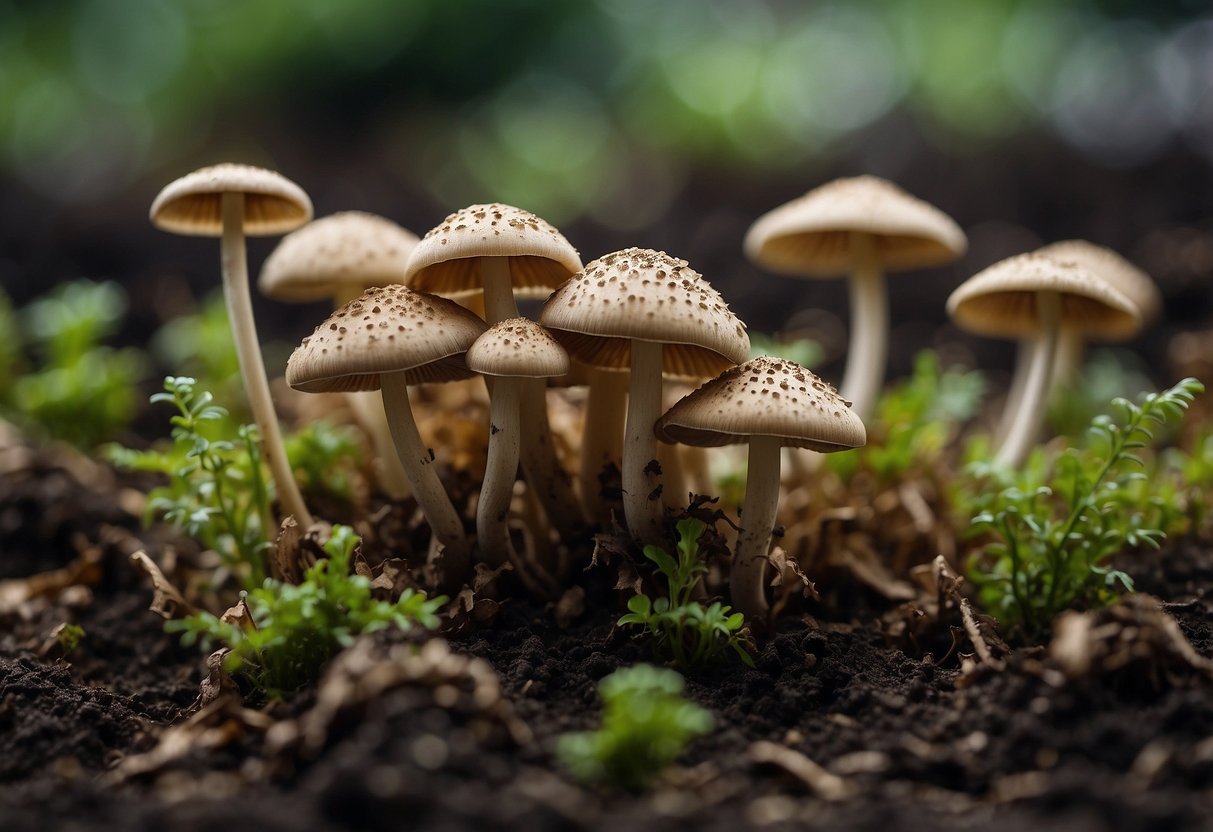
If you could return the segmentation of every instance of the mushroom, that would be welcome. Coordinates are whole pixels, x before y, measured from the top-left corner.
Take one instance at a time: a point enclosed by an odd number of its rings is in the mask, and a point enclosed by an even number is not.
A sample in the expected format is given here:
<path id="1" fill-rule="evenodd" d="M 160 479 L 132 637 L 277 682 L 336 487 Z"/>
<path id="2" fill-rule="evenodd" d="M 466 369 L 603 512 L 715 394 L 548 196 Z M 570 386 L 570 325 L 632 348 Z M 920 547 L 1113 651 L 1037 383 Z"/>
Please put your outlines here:
<path id="1" fill-rule="evenodd" d="M 527 388 L 544 387 L 544 379 L 564 375 L 570 370 L 567 352 L 538 324 L 525 318 L 513 318 L 494 324 L 471 345 L 465 358 L 470 370 L 494 378 L 492 397 L 487 464 L 479 499 L 477 514 L 477 536 L 481 550 L 489 562 L 495 564 L 518 560 L 511 545 L 506 520 L 518 467 L 522 434 L 525 426 L 521 407 L 522 393 Z"/>
<path id="2" fill-rule="evenodd" d="M 235 164 L 221 164 L 199 169 L 166 185 L 156 197 L 150 209 L 150 221 L 160 229 L 185 235 L 221 237 L 221 265 L 224 293 L 244 385 L 282 508 L 305 529 L 313 522 L 297 485 L 282 440 L 255 327 L 248 281 L 245 236 L 265 236 L 286 233 L 306 223 L 312 216 L 311 200 L 299 186 L 277 173 L 257 167 Z"/>
<path id="3" fill-rule="evenodd" d="M 462 356 L 486 328 L 482 319 L 450 300 L 412 291 L 399 284 L 367 289 L 361 296 L 338 309 L 295 349 L 287 364 L 286 380 L 292 388 L 306 392 L 339 392 L 380 389 L 397 452 L 418 503 L 442 549 L 440 565 L 444 586 L 452 586 L 470 569 L 470 549 L 461 520 L 434 469 L 435 453 L 422 443 L 407 395 L 410 384 L 457 380 L 472 377 Z"/>
<path id="4" fill-rule="evenodd" d="M 1081 267 L 1037 253 L 1028 253 L 1004 259 L 981 271 L 957 288 L 948 299 L 947 309 L 954 322 L 967 331 L 994 337 L 1031 338 L 1035 341 L 1023 395 L 994 461 L 1011 468 L 1021 464 L 1039 430 L 1060 334 L 1066 326 L 1081 331 L 1103 326 L 1107 332 L 1133 333 L 1140 325 L 1140 316 L 1135 305 L 1126 296 Z"/>
<path id="5" fill-rule="evenodd" d="M 654 460 L 656 447 L 653 426 L 662 411 L 662 371 L 680 376 L 706 378 L 747 359 L 750 341 L 743 324 L 728 308 L 721 297 L 687 262 L 658 251 L 631 247 L 596 259 L 552 294 L 538 317 L 575 359 L 599 367 L 631 368 L 622 465 L 625 516 L 630 533 L 645 543 L 660 543 L 663 536 L 659 472 Z"/>
<path id="6" fill-rule="evenodd" d="M 910 195 L 888 181 L 871 176 L 834 180 L 761 216 L 750 228 L 745 239 L 745 253 L 754 263 L 773 271 L 799 277 L 826 278 L 849 274 L 852 314 L 851 334 L 846 367 L 840 393 L 863 419 L 871 415 L 882 384 L 887 356 L 888 302 L 884 276 L 885 270 L 909 270 L 945 264 L 958 259 L 968 247 L 964 233 L 951 218 L 933 206 Z"/>
<path id="7" fill-rule="evenodd" d="M 853 449 L 867 443 L 864 422 L 832 388 L 808 370 L 787 360 L 762 356 L 728 370 L 681 399 L 657 421 L 655 436 L 664 442 L 710 447 L 749 442 L 746 492 L 740 518 L 742 528 L 736 545 L 731 576 L 731 597 L 734 605 L 748 616 L 763 616 L 768 611 L 764 575 L 779 498 L 781 447 L 805 448 L 824 453 Z"/>
<path id="8" fill-rule="evenodd" d="M 585 516 L 596 521 L 606 529 L 610 520 L 607 501 L 603 498 L 601 477 L 605 466 L 614 465 L 618 470 L 622 464 L 622 446 L 627 406 L 629 375 L 625 369 L 594 367 L 572 360 L 570 374 L 555 383 L 567 387 L 588 386 L 583 408 L 584 420 L 582 427 L 578 478 L 583 511 Z"/>
<path id="9" fill-rule="evenodd" d="M 384 217 L 360 211 L 345 211 L 316 220 L 286 236 L 265 261 L 257 282 L 262 293 L 276 300 L 287 302 L 307 302 L 331 299 L 335 309 L 355 298 L 367 288 L 403 282 L 409 254 L 418 241 L 416 235 Z M 374 447 L 379 477 L 386 492 L 396 500 L 410 495 L 407 477 L 397 457 L 379 391 L 346 393 L 346 400 L 358 421 L 363 425 Z"/>
<path id="10" fill-rule="evenodd" d="M 578 253 L 557 229 L 532 213 L 506 204 L 475 204 L 449 215 L 443 223 L 427 232 L 410 256 L 406 282 L 414 289 L 456 298 L 483 293 L 487 323 L 492 324 L 519 316 L 514 293 L 541 298 L 582 268 Z M 544 389 L 532 387 L 522 395 L 524 418 L 534 427 L 523 435 L 522 466 L 527 481 L 541 501 L 549 520 L 566 540 L 581 536 L 585 527 L 570 478 L 557 461 L 547 421 Z"/>

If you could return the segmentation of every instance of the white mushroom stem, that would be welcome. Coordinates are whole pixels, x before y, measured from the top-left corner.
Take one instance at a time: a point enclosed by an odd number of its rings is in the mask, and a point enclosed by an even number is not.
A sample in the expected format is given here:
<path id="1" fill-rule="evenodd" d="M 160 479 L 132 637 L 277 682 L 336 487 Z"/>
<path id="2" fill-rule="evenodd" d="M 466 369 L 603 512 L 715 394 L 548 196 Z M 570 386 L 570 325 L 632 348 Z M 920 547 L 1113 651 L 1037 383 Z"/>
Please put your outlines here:
<path id="1" fill-rule="evenodd" d="M 1005 399 L 1003 412 L 994 435 L 996 444 L 1003 442 L 1008 434 L 1022 399 L 1032 361 L 1033 354 L 1039 343 L 1038 338 L 1021 338 L 1017 344 L 1015 364 Z"/>
<path id="2" fill-rule="evenodd" d="M 661 415 L 663 347 L 661 343 L 631 340 L 631 370 L 628 407 L 622 456 L 622 484 L 625 515 L 629 533 L 643 544 L 661 544 L 663 534 L 662 523 L 663 505 L 659 494 L 654 494 L 661 482 L 655 471 L 656 440 L 653 427 Z"/>
<path id="3" fill-rule="evenodd" d="M 520 316 L 513 293 L 513 288 L 509 257 L 489 257 L 479 257 L 479 271 L 483 286 L 486 320 L 489 325 Z"/>
<path id="4" fill-rule="evenodd" d="M 1082 367 L 1086 343 L 1082 334 L 1071 327 L 1063 327 L 1060 333 L 1050 381 L 1050 396 L 1063 385 L 1073 382 L 1077 377 Z"/>
<path id="5" fill-rule="evenodd" d="M 302 529 L 312 526 L 313 519 L 303 500 L 287 457 L 271 395 L 253 316 L 248 277 L 245 238 L 243 231 L 244 194 L 236 192 L 225 192 L 222 199 L 223 231 L 221 241 L 221 262 L 225 299 L 244 385 L 254 419 L 261 436 L 261 444 L 277 489 L 278 498 L 284 512 L 293 516 Z M 276 530 L 268 529 L 264 533 L 272 536 Z"/>
<path id="6" fill-rule="evenodd" d="M 395 445 L 379 391 L 354 391 L 345 393 L 346 400 L 355 418 L 363 428 L 371 442 L 376 463 L 375 472 L 385 493 L 397 500 L 405 499 L 412 493 L 405 471 L 395 451 Z"/>
<path id="7" fill-rule="evenodd" d="M 629 383 L 629 374 L 622 372 L 591 368 L 589 389 L 585 409 L 579 475 L 582 505 L 586 516 L 597 519 L 605 528 L 609 518 L 605 503 L 601 497 L 601 483 L 599 478 L 604 466 L 612 462 L 618 467 L 622 467 L 622 449 Z"/>
<path id="8" fill-rule="evenodd" d="M 585 524 L 573 488 L 571 478 L 558 460 L 547 414 L 546 383 L 544 379 L 525 379 L 521 386 L 520 401 L 521 420 L 526 429 L 522 431 L 522 468 L 526 480 L 542 505 L 550 523 L 557 529 L 562 539 L 568 543 L 585 531 Z M 495 384 L 492 395 L 496 396 Z"/>
<path id="9" fill-rule="evenodd" d="M 521 444 L 519 404 L 522 379 L 498 376 L 494 380 L 490 409 L 490 421 L 487 462 L 477 510 L 477 537 L 481 551 L 490 564 L 497 566 L 514 559 L 508 528 L 508 513 L 517 476 Z"/>
<path id="10" fill-rule="evenodd" d="M 1010 429 L 995 457 L 995 462 L 1007 467 L 1017 467 L 1021 465 L 1037 436 L 1044 416 L 1044 408 L 1060 333 L 1061 298 L 1058 292 L 1043 291 L 1035 294 L 1037 315 L 1041 328 L 1041 334 L 1037 345 L 1034 349 L 1020 405 L 1013 418 Z"/>
<path id="11" fill-rule="evenodd" d="M 746 493 L 740 518 L 741 530 L 739 534 L 733 562 L 730 582 L 732 603 L 749 618 L 764 617 L 769 610 L 764 577 L 779 497 L 781 451 L 781 439 L 769 436 L 751 436 L 749 442 L 748 467 Z"/>
<path id="12" fill-rule="evenodd" d="M 659 442 L 656 446 L 656 458 L 661 468 L 662 482 L 661 500 L 663 505 L 675 509 L 686 507 L 688 503 L 686 479 L 679 446 Z"/>
<path id="13" fill-rule="evenodd" d="M 884 378 L 887 355 L 887 343 L 889 320 L 887 292 L 883 270 L 874 236 L 866 233 L 851 232 L 851 244 L 852 270 L 849 281 L 851 312 L 851 332 L 846 368 L 839 395 L 852 402 L 852 411 L 866 420 L 873 411 Z"/>
<path id="14" fill-rule="evenodd" d="M 446 586 L 457 586 L 470 569 L 470 547 L 464 532 L 462 521 L 445 491 L 434 467 L 435 457 L 431 449 L 426 448 L 421 440 L 408 398 L 408 390 L 405 372 L 381 373 L 382 392 L 385 412 L 388 419 L 398 456 L 405 470 L 417 501 L 432 529 L 434 538 L 443 546 L 441 568 Z"/>

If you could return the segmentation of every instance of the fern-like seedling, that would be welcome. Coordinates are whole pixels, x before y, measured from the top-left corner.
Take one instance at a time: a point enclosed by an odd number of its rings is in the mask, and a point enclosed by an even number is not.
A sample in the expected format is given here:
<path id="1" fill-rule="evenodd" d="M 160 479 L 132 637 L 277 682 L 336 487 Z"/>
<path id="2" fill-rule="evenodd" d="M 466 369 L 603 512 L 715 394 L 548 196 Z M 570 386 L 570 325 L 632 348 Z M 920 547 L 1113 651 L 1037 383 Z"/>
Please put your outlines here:
<path id="1" fill-rule="evenodd" d="M 644 555 L 654 563 L 668 584 L 668 595 L 654 600 L 643 594 L 634 595 L 628 602 L 629 613 L 618 619 L 617 626 L 638 628 L 651 639 L 654 655 L 684 670 L 692 670 L 714 663 L 730 648 L 746 664 L 752 666 L 754 662 L 746 649 L 748 643 L 744 629 L 744 616 L 719 602 L 706 605 L 691 599 L 695 586 L 707 567 L 699 556 L 699 539 L 706 527 L 703 522 L 692 518 L 677 523 L 678 541 L 675 558 L 657 546 L 649 545 L 644 548 Z"/>
<path id="2" fill-rule="evenodd" d="M 1138 452 L 1153 443 L 1156 429 L 1178 420 L 1204 385 L 1189 377 L 1168 390 L 1145 396 L 1139 404 L 1119 397 L 1111 403 L 1116 416 L 1102 415 L 1092 421 L 1086 447 L 1067 450 L 1053 466 L 1031 464 L 1015 483 L 1009 474 L 986 465 L 972 470 L 981 481 L 994 483 L 996 488 L 974 488 L 976 512 L 971 521 L 974 532 L 990 534 L 993 539 L 973 561 L 969 574 L 978 587 L 983 605 L 1005 623 L 1029 637 L 1041 635 L 1058 612 L 1073 606 L 1097 606 L 1134 587 L 1130 576 L 1106 565 L 1111 556 L 1129 547 L 1159 547 L 1164 536 L 1159 506 L 1145 477 L 1145 462 Z"/>
<path id="3" fill-rule="evenodd" d="M 216 642 L 230 649 L 224 660 L 225 669 L 244 679 L 251 688 L 274 698 L 314 682 L 330 659 L 358 635 L 389 627 L 405 630 L 417 625 L 432 630 L 439 625 L 438 609 L 448 600 L 444 595 L 428 599 L 425 594 L 407 588 L 395 603 L 373 598 L 370 579 L 350 573 L 351 560 L 359 539 L 349 527 L 337 525 L 323 550 L 329 555 L 309 568 L 298 585 L 267 579 L 263 586 L 244 594 L 245 615 L 226 614 L 220 618 L 206 611 L 165 625 L 167 630 L 181 632 L 184 644 L 199 642 L 209 650 Z"/>

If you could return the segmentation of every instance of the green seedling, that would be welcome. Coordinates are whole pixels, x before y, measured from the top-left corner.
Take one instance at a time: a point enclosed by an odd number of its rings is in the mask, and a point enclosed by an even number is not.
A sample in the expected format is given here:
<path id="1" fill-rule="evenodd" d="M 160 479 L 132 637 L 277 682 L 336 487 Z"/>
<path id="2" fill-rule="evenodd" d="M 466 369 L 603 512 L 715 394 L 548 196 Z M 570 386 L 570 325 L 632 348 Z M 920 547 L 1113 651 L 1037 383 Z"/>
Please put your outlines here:
<path id="1" fill-rule="evenodd" d="M 596 731 L 564 734 L 560 739 L 557 750 L 561 761 L 583 783 L 611 783 L 633 792 L 639 792 L 651 787 L 662 770 L 676 760 L 691 739 L 708 734 L 715 725 L 710 712 L 683 698 L 684 679 L 674 671 L 641 664 L 619 670 L 604 678 L 598 686 L 604 709 L 601 727 Z"/>
<path id="2" fill-rule="evenodd" d="M 880 399 L 866 445 L 858 449 L 827 455 L 825 464 L 846 481 L 860 470 L 869 471 L 880 488 L 895 485 L 912 472 L 927 467 L 953 441 L 961 426 L 977 412 L 986 385 L 980 372 L 955 369 L 941 369 L 938 357 L 933 351 L 922 351 L 916 357 L 911 378 L 890 390 Z"/>
<path id="3" fill-rule="evenodd" d="M 350 574 L 352 556 L 360 540 L 348 526 L 335 526 L 324 550 L 329 555 L 309 568 L 298 586 L 268 578 L 261 587 L 243 594 L 247 615 L 224 614 L 221 618 L 206 612 L 166 623 L 166 630 L 181 633 L 184 644 L 201 643 L 206 650 L 218 644 L 230 649 L 223 666 L 252 689 L 270 697 L 280 697 L 316 681 L 327 662 L 358 635 L 390 627 L 406 630 L 416 626 L 434 630 L 440 623 L 438 611 L 448 599 L 444 596 L 428 598 L 424 594 L 407 588 L 395 603 L 373 598 L 369 578 Z"/>
<path id="4" fill-rule="evenodd" d="M 147 368 L 143 354 L 134 349 L 114 349 L 101 343 L 118 330 L 124 320 L 127 304 L 125 293 L 115 283 L 79 281 L 62 285 L 50 295 L 32 303 L 24 310 L 22 330 L 36 369 L 13 379 L 7 405 L 12 409 L 14 419 L 29 431 L 89 449 L 117 434 L 131 422 L 138 404 L 137 387 Z M 13 356 L 0 356 L 11 371 Z"/>
<path id="5" fill-rule="evenodd" d="M 638 628 L 641 635 L 651 639 L 654 655 L 686 671 L 701 668 L 718 661 L 729 648 L 746 664 L 752 666 L 753 661 L 746 649 L 748 642 L 744 629 L 744 616 L 719 602 L 705 605 L 691 598 L 701 575 L 708 571 L 699 554 L 699 539 L 707 526 L 697 519 L 685 519 L 676 524 L 679 540 L 676 549 L 677 560 L 658 546 L 645 546 L 644 553 L 667 581 L 668 596 L 654 600 L 643 594 L 634 595 L 628 602 L 629 613 L 618 619 L 617 626 Z"/>
<path id="6" fill-rule="evenodd" d="M 1203 385 L 1191 377 L 1162 392 L 1145 396 L 1139 404 L 1119 398 L 1112 402 L 1116 416 L 1102 415 L 1092 421 L 1084 447 L 1068 449 L 1051 464 L 1042 450 L 1035 452 L 1021 471 L 1014 474 L 987 463 L 970 466 L 971 481 L 960 502 L 972 510 L 971 530 L 990 539 L 972 560 L 968 572 L 986 609 L 1029 639 L 1045 633 L 1055 615 L 1067 608 L 1099 606 L 1134 587 L 1129 575 L 1106 564 L 1113 555 L 1129 547 L 1159 547 L 1165 536 L 1161 501 L 1146 473 L 1146 462 L 1138 452 L 1154 442 L 1156 430 L 1178 420 Z"/>

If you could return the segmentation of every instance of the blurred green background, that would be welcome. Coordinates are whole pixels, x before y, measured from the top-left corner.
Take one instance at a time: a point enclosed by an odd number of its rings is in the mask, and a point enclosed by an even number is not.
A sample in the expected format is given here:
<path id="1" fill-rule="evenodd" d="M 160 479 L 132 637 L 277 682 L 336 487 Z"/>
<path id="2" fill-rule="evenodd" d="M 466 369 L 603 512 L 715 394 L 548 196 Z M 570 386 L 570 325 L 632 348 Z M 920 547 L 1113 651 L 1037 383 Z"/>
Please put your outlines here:
<path id="1" fill-rule="evenodd" d="M 319 215 L 355 208 L 382 213 L 421 233 L 464 204 L 495 200 L 521 205 L 558 224 L 586 259 L 632 244 L 661 248 L 690 260 L 756 328 L 807 327 L 833 352 L 846 314 L 843 287 L 764 276 L 741 256 L 741 237 L 757 215 L 835 176 L 868 173 L 884 176 L 951 213 L 970 234 L 972 250 L 957 266 L 892 281 L 896 335 L 919 347 L 939 338 L 943 299 L 956 283 L 995 260 L 1051 240 L 1079 236 L 1110 246 L 1149 269 L 1164 287 L 1171 328 L 1206 323 L 1213 256 L 1213 13 L 1207 1 L 895 0 L 589 0 L 343 0 L 68 0 L 47 3 L 0 1 L 0 281 L 19 304 L 62 279 L 118 278 L 135 293 L 135 324 L 171 313 L 216 283 L 217 246 L 156 233 L 146 222 L 146 209 L 161 185 L 197 166 L 230 159 L 278 168 L 310 192 Z M 262 301 L 257 313 L 288 342 L 309 332 L 317 316 Z M 273 240 L 251 248 L 254 273 Z M 893 371 L 905 373 L 913 348 L 894 357 Z"/>

